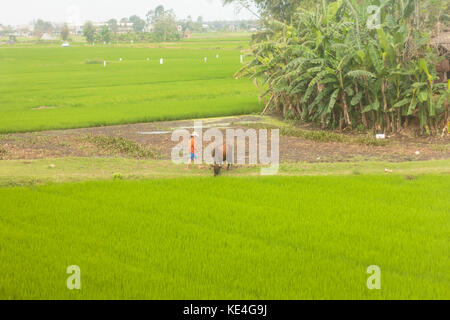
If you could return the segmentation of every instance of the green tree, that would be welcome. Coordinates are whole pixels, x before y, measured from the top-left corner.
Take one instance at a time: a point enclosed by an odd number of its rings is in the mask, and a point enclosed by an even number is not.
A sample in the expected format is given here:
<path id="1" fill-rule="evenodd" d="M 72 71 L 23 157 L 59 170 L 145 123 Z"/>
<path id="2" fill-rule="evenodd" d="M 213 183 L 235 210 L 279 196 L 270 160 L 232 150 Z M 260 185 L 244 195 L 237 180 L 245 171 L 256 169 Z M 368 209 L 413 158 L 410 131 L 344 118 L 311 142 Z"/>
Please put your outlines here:
<path id="1" fill-rule="evenodd" d="M 163 5 L 158 5 L 154 10 L 150 10 L 146 15 L 147 25 L 153 25 L 158 18 L 159 17 L 165 14 L 165 9 Z"/>
<path id="2" fill-rule="evenodd" d="M 319 1 L 305 0 L 223 0 L 223 3 L 226 4 L 235 3 L 253 12 L 251 8 L 256 7 L 260 17 L 271 18 L 284 22 L 291 22 L 294 15 L 296 11 L 301 5 L 307 7 L 318 2 Z"/>
<path id="3" fill-rule="evenodd" d="M 34 35 L 38 38 L 43 37 L 41 36 L 45 33 L 51 33 L 53 30 L 53 25 L 49 22 L 44 21 L 40 19 L 38 19 L 34 24 Z"/>
<path id="4" fill-rule="evenodd" d="M 133 24 L 133 29 L 137 32 L 142 32 L 144 29 L 146 25 L 146 22 L 139 17 L 140 16 L 134 15 L 129 18 L 129 22 Z"/>
<path id="5" fill-rule="evenodd" d="M 108 23 L 109 30 L 115 34 L 118 32 L 118 23 L 116 19 L 110 19 L 109 21 L 108 19 L 107 25 Z"/>
<path id="6" fill-rule="evenodd" d="M 96 29 L 92 22 L 89 21 L 85 23 L 83 27 L 83 35 L 86 39 L 88 43 L 92 43 L 94 42 Z"/>
<path id="7" fill-rule="evenodd" d="M 172 10 L 166 11 L 155 20 L 153 24 L 153 32 L 157 40 L 162 41 L 166 41 L 170 39 L 173 40 L 178 37 L 177 25 L 175 15 Z"/>
<path id="8" fill-rule="evenodd" d="M 183 20 L 181 23 L 183 30 L 189 29 L 190 31 L 194 31 L 196 30 L 195 26 L 195 22 L 193 21 L 191 16 L 189 14 L 184 22 Z"/>
<path id="9" fill-rule="evenodd" d="M 62 40 L 66 41 L 68 38 L 70 32 L 67 24 L 64 24 L 64 25 L 61 30 L 61 36 Z"/>
<path id="10" fill-rule="evenodd" d="M 162 15 L 166 12 L 164 6 L 162 5 L 160 5 L 156 7 L 155 10 L 155 16 L 156 18 Z"/>
<path id="11" fill-rule="evenodd" d="M 99 40 L 103 42 L 109 43 L 111 40 L 111 32 L 108 25 L 104 25 L 100 31 L 99 36 Z"/>
<path id="12" fill-rule="evenodd" d="M 203 18 L 202 16 L 198 16 L 193 28 L 194 31 L 200 32 L 204 31 L 203 28 Z"/>

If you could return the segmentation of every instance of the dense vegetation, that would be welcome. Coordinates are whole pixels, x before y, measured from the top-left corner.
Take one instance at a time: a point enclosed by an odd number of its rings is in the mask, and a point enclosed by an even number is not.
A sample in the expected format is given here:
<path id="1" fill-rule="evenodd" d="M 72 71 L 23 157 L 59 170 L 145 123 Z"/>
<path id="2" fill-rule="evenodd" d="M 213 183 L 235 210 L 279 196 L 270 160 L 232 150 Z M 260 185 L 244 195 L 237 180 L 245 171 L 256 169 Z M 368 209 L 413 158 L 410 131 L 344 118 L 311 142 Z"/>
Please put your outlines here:
<path id="1" fill-rule="evenodd" d="M 449 92 L 445 83 L 438 83 L 435 66 L 439 60 L 435 51 L 429 46 L 432 30 L 431 26 L 437 22 L 428 12 L 435 10 L 442 14 L 446 9 L 444 1 L 423 1 L 420 6 L 413 0 L 358 1 L 350 0 L 328 1 L 323 0 L 314 9 L 299 6 L 292 19 L 285 21 L 266 19 L 267 29 L 256 36 L 251 51 L 252 61 L 238 72 L 238 76 L 250 75 L 260 87 L 262 98 L 266 98 L 267 109 L 279 111 L 286 117 L 318 122 L 325 128 L 365 128 L 387 133 L 398 132 L 417 119 L 423 132 L 436 134 L 446 127 L 448 120 L 448 102 Z M 427 14 L 420 15 L 421 7 L 427 8 Z M 432 2 L 443 7 L 437 9 L 430 6 Z M 374 5 L 379 7 L 379 16 L 376 8 L 369 8 Z"/>
<path id="2" fill-rule="evenodd" d="M 327 176 L 315 177 L 227 178 L 215 180 L 210 177 L 165 179 L 142 181 L 107 181 L 14 188 L 0 188 L 0 299 L 332 299 L 450 299 L 448 182 L 440 176 L 423 176 L 408 180 L 401 176 Z M 66 267 L 77 264 L 81 269 L 81 290 L 68 290 L 66 286 Z M 369 290 L 366 286 L 369 265 L 378 265 L 381 269 L 381 290 Z"/>

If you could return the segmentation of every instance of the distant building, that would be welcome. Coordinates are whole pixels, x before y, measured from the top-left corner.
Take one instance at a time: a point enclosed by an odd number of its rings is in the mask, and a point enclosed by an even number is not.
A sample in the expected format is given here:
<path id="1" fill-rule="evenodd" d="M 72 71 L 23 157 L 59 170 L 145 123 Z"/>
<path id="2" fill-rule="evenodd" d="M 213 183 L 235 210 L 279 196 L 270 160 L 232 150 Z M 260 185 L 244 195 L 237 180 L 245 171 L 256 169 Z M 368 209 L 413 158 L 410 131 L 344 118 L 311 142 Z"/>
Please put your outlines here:
<path id="1" fill-rule="evenodd" d="M 31 30 L 25 29 L 21 29 L 23 30 L 18 30 L 18 36 L 23 37 L 29 38 L 33 36 L 33 32 L 29 31 Z"/>
<path id="2" fill-rule="evenodd" d="M 190 28 L 186 28 L 185 32 L 184 33 L 183 38 L 190 39 L 191 37 L 191 33 L 189 29 Z"/>
<path id="3" fill-rule="evenodd" d="M 28 38 L 33 36 L 33 32 L 34 28 L 32 25 L 17 25 L 15 29 L 15 35 L 18 37 L 24 37 Z"/>
<path id="4" fill-rule="evenodd" d="M 93 23 L 94 27 L 99 28 L 106 26 L 107 26 L 109 25 L 105 22 L 97 22 Z"/>
<path id="5" fill-rule="evenodd" d="M 443 59 L 440 63 L 436 65 L 436 70 L 440 79 L 440 82 L 445 83 L 449 82 L 450 76 L 450 28 L 443 30 L 436 36 L 432 39 L 430 45 L 435 48 L 439 56 L 443 57 Z"/>
<path id="6" fill-rule="evenodd" d="M 57 39 L 53 36 L 47 33 L 44 33 L 41 38 L 41 40 L 48 41 L 52 41 Z"/>
<path id="7" fill-rule="evenodd" d="M 133 23 L 119 23 L 118 25 L 118 29 L 117 33 L 120 34 L 125 34 L 130 32 L 134 30 L 133 27 Z"/>
<path id="8" fill-rule="evenodd" d="M 83 26 L 79 26 L 72 25 L 68 26 L 69 28 L 69 34 L 74 35 L 81 35 L 83 34 L 82 27 Z"/>
<path id="9" fill-rule="evenodd" d="M 16 42 L 16 36 L 14 35 L 9 35 L 8 43 L 11 44 L 15 44 Z"/>
<path id="10" fill-rule="evenodd" d="M 79 35 L 83 35 L 83 27 L 81 26 L 76 26 L 74 27 L 70 30 L 72 34 Z"/>
<path id="11" fill-rule="evenodd" d="M 134 30 L 133 27 L 133 23 L 122 23 L 118 22 L 117 27 L 117 34 L 126 34 Z M 79 36 L 83 35 L 83 26 L 74 26 L 70 28 L 70 33 L 75 35 L 79 35 Z M 106 22 L 95 22 L 93 24 L 96 29 L 100 29 L 104 27 L 104 26 L 108 26 L 110 25 Z"/>

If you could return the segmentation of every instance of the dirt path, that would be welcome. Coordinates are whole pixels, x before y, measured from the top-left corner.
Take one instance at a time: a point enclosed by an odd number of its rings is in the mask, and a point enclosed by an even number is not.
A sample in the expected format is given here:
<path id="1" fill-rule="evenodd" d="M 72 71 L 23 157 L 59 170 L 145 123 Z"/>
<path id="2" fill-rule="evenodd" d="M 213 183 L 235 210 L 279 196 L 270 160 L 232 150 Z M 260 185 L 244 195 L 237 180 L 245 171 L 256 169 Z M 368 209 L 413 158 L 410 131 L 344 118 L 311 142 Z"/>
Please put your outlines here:
<path id="1" fill-rule="evenodd" d="M 159 159 L 170 159 L 171 148 L 177 143 L 171 141 L 171 134 L 174 129 L 184 128 L 191 131 L 194 124 L 193 120 L 135 124 L 89 128 L 2 135 L 0 139 L 0 159 L 36 159 L 70 157 L 110 157 L 114 156 L 137 157 L 136 154 L 147 154 L 134 151 L 140 148 L 159 155 Z M 450 140 L 448 136 L 442 139 L 432 138 L 421 138 L 399 137 L 389 138 L 387 146 L 370 146 L 358 143 L 340 142 L 318 142 L 299 137 L 280 136 L 280 161 L 285 162 L 334 162 L 380 160 L 396 162 L 438 159 L 450 159 Z M 203 120 L 204 130 L 210 127 L 215 127 L 223 130 L 227 128 L 237 128 L 248 129 L 248 124 L 258 124 L 263 127 L 268 123 L 266 118 L 255 116 L 242 116 Z M 100 137 L 104 140 L 97 141 L 88 137 Z M 120 144 L 119 148 L 114 148 L 114 144 Z M 306 130 L 314 130 L 314 128 L 302 128 Z"/>

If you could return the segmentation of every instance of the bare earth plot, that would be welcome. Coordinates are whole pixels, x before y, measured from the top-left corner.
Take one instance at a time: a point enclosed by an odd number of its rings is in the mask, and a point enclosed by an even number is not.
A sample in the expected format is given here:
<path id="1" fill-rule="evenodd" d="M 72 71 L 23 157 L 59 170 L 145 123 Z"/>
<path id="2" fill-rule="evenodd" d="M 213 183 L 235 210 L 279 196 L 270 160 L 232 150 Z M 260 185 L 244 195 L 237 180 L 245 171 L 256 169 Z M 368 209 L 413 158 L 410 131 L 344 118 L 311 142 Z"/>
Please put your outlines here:
<path id="1" fill-rule="evenodd" d="M 182 128 L 192 131 L 194 120 L 158 122 L 113 126 L 0 135 L 0 176 L 0 186 L 107 179 L 135 179 L 165 177 L 196 176 L 211 176 L 212 172 L 209 166 L 195 166 L 188 170 L 182 165 L 174 165 L 170 159 L 171 148 L 177 143 L 170 140 L 173 130 Z M 386 172 L 408 176 L 422 174 L 450 174 L 450 146 L 448 136 L 442 139 L 430 138 L 411 138 L 404 136 L 390 137 L 384 145 L 378 145 L 376 141 L 366 139 L 367 135 L 329 133 L 331 136 L 323 140 L 313 135 L 313 128 L 294 128 L 301 136 L 288 136 L 290 131 L 280 130 L 280 165 L 279 175 L 382 174 Z M 279 122 L 276 118 L 248 115 L 243 116 L 207 119 L 203 119 L 203 128 L 237 129 L 286 127 L 285 123 Z M 241 165 L 222 175 L 240 176 L 260 175 L 258 166 Z M 330 142 L 330 137 L 332 141 L 337 140 L 342 142 Z"/>
<path id="2" fill-rule="evenodd" d="M 194 123 L 194 119 L 184 121 L 171 121 L 76 129 L 47 131 L 30 133 L 8 134 L 0 136 L 0 148 L 4 151 L 0 156 L 3 160 L 36 159 L 70 157 L 103 157 L 120 156 L 145 159 L 152 158 L 170 160 L 170 153 L 176 142 L 171 141 L 171 134 L 174 130 L 182 128 L 192 130 Z M 450 138 L 411 138 L 404 136 L 390 137 L 385 145 L 379 146 L 368 145 L 357 141 L 357 137 L 365 135 L 344 135 L 349 141 L 339 142 L 316 141 L 303 137 L 280 135 L 280 162 L 338 162 L 361 161 L 390 161 L 394 162 L 450 159 Z M 242 129 L 246 130 L 254 124 L 262 128 L 267 127 L 272 128 L 277 127 L 278 121 L 272 118 L 256 116 L 242 116 L 203 120 L 204 130 L 210 127 L 216 127 L 224 130 L 228 128 Z M 129 148 L 115 148 L 114 144 L 119 142 L 132 144 L 132 151 L 137 148 L 148 151 L 148 153 L 130 152 Z M 107 138 L 108 137 L 118 138 L 118 142 Z"/>

